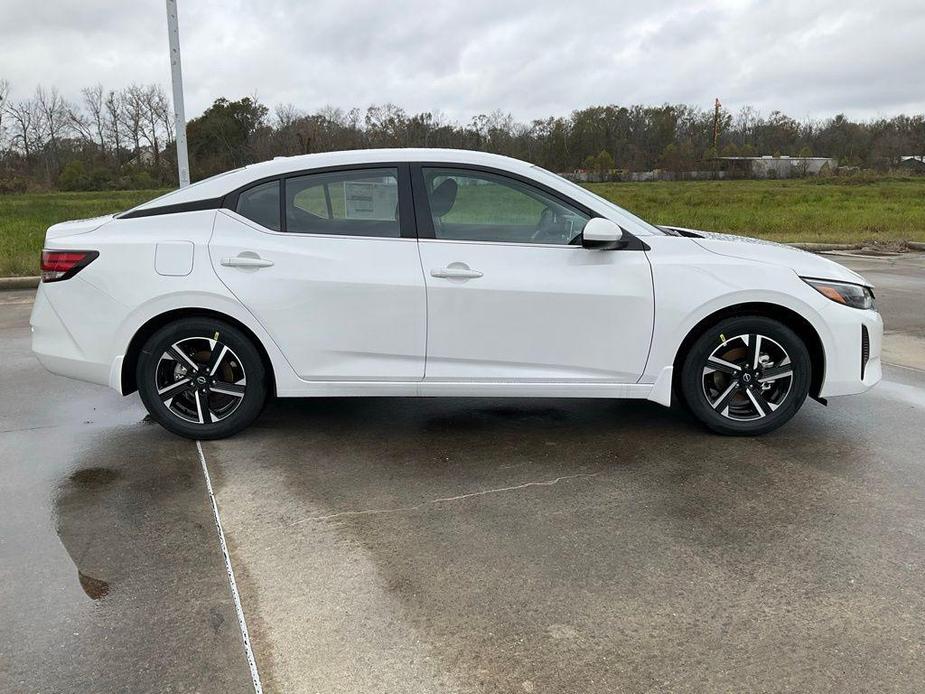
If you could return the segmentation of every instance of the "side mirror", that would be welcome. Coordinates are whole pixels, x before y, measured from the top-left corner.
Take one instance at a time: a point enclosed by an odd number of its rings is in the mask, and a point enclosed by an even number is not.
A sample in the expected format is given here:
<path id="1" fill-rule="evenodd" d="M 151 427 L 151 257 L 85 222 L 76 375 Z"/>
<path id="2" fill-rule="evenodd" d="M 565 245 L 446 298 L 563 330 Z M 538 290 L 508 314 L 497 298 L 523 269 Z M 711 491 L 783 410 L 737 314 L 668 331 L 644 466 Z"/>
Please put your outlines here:
<path id="1" fill-rule="evenodd" d="M 613 250 L 620 247 L 623 236 L 623 232 L 620 226 L 614 222 L 610 220 L 602 218 L 593 218 L 587 222 L 582 233 L 582 245 L 584 248 L 600 250 Z"/>

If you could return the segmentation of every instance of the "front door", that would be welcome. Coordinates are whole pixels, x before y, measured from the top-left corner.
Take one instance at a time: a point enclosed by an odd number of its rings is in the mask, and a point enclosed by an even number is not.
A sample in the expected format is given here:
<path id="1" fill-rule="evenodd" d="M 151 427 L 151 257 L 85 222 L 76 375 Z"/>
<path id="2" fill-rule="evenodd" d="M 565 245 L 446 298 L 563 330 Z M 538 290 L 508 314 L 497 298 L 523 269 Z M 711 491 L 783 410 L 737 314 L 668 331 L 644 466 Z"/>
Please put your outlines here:
<path id="1" fill-rule="evenodd" d="M 427 290 L 427 356 L 425 381 L 611 382 L 636 383 L 644 370 L 652 335 L 654 298 L 649 262 L 640 250 L 587 250 L 580 246 L 580 232 L 589 218 L 588 211 L 528 182 L 490 172 L 462 168 L 425 166 L 415 171 L 418 207 L 418 223 L 424 237 L 419 243 Z"/>
<path id="2" fill-rule="evenodd" d="M 210 246 L 212 263 L 221 280 L 265 327 L 301 379 L 337 381 L 420 381 L 424 376 L 426 304 L 425 289 L 414 232 L 406 165 L 290 176 L 251 187 L 240 194 L 234 210 L 219 210 Z"/>

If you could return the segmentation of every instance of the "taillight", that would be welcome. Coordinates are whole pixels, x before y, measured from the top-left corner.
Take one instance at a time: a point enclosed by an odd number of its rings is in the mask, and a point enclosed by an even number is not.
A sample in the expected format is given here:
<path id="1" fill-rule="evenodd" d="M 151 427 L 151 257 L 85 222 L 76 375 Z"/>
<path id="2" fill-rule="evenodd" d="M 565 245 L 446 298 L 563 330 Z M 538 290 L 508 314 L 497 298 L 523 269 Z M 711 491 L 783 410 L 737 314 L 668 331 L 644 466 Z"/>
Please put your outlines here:
<path id="1" fill-rule="evenodd" d="M 100 255 L 97 251 L 59 251 L 43 249 L 41 259 L 41 274 L 42 282 L 51 282 L 69 279 Z"/>

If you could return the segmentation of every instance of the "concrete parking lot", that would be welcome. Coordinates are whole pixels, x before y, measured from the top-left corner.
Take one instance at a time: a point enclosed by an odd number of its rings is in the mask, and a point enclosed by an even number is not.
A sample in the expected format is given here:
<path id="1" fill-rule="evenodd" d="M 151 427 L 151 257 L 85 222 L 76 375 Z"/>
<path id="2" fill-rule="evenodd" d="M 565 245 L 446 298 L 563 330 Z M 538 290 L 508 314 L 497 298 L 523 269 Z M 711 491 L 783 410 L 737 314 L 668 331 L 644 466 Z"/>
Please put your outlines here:
<path id="1" fill-rule="evenodd" d="M 887 328 L 884 382 L 866 395 L 808 404 L 786 428 L 759 439 L 727 439 L 708 434 L 682 411 L 636 401 L 340 399 L 273 402 L 254 427 L 235 438 L 203 445 L 260 680 L 265 691 L 344 692 L 923 691 L 925 679 L 925 258 L 911 255 L 893 258 L 838 258 L 875 281 Z M 81 691 L 247 692 L 254 689 L 197 446 L 146 422 L 138 398 L 49 375 L 28 350 L 31 292 L 6 292 L 0 303 L 0 691 L 60 692 Z"/>

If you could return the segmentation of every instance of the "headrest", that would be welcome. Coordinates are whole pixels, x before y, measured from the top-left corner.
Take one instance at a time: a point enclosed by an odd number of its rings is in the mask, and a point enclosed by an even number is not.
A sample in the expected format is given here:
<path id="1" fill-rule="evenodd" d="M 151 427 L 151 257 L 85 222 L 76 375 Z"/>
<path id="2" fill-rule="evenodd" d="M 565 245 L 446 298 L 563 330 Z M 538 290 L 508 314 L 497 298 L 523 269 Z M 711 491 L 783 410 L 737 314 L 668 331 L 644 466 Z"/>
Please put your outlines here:
<path id="1" fill-rule="evenodd" d="M 454 178 L 448 178 L 435 188 L 431 196 L 431 209 L 433 216 L 439 218 L 447 214 L 454 206 L 458 190 L 458 185 Z"/>

